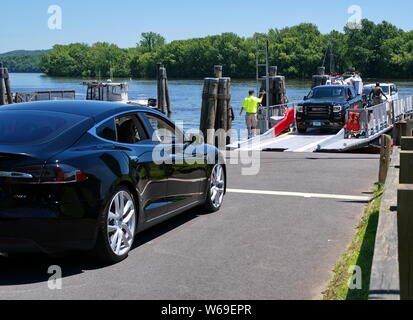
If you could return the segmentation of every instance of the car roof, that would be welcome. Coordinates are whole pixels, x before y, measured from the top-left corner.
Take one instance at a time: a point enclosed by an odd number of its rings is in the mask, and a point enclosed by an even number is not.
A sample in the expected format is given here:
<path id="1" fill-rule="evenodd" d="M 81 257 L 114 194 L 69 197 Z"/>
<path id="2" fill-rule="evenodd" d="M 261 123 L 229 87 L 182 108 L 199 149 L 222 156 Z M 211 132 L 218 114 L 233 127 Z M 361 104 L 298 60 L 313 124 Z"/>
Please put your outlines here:
<path id="1" fill-rule="evenodd" d="M 46 111 L 71 114 L 93 118 L 96 123 L 117 114 L 125 112 L 142 111 L 148 111 L 161 115 L 161 113 L 150 108 L 149 107 L 137 106 L 112 102 L 77 100 L 67 100 L 63 101 L 45 101 L 22 103 L 7 105 L 0 108 L 0 111 L 23 110 L 32 111 L 30 110 Z"/>

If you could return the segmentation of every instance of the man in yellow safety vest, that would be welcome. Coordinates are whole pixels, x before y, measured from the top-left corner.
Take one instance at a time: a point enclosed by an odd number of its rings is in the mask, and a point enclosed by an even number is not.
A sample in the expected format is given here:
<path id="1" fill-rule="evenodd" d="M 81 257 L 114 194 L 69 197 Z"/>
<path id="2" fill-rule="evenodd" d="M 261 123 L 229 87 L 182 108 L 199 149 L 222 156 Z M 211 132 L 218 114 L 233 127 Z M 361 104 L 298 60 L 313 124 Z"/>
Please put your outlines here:
<path id="1" fill-rule="evenodd" d="M 242 115 L 244 108 L 246 111 L 246 122 L 248 133 L 248 138 L 250 138 L 252 133 L 253 137 L 254 136 L 256 135 L 257 123 L 258 122 L 257 118 L 257 114 L 258 104 L 262 102 L 265 92 L 266 91 L 262 91 L 261 94 L 260 98 L 255 97 L 254 95 L 255 91 L 251 90 L 248 97 L 244 99 L 240 113 L 240 117 Z"/>

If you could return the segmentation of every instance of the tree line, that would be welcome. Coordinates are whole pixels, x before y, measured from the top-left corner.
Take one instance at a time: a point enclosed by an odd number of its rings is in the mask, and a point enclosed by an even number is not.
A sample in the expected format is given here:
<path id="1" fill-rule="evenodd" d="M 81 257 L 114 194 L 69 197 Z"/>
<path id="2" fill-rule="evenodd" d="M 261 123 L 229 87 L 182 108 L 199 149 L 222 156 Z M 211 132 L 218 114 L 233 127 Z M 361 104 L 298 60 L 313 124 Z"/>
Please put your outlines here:
<path id="1" fill-rule="evenodd" d="M 155 66 L 158 61 L 165 65 L 171 78 L 200 78 L 212 75 L 214 65 L 223 65 L 225 75 L 234 78 L 255 78 L 255 35 L 251 37 L 242 37 L 232 33 L 168 42 L 160 35 L 152 32 L 142 33 L 140 40 L 135 47 L 126 49 L 104 42 L 100 42 L 90 45 L 79 43 L 64 45 L 56 45 L 49 51 L 41 56 L 39 66 L 42 71 L 49 75 L 58 76 L 89 77 L 107 77 L 112 73 L 114 77 L 126 77 L 151 78 L 155 76 Z M 324 63 L 329 71 L 330 59 L 329 47 L 333 48 L 333 72 L 344 73 L 353 67 L 365 77 L 394 78 L 410 79 L 413 72 L 413 31 L 404 31 L 387 22 L 376 24 L 364 18 L 358 28 L 345 26 L 343 32 L 335 31 L 323 35 L 314 24 L 304 23 L 296 26 L 269 30 L 269 57 L 271 65 L 278 65 L 279 73 L 291 78 L 308 78 L 316 72 L 317 67 Z"/>
<path id="2" fill-rule="evenodd" d="M 3 62 L 4 67 L 8 68 L 9 72 L 32 73 L 41 72 L 40 63 L 41 59 L 41 55 L 20 55 L 16 56 L 0 56 L 0 62 Z"/>

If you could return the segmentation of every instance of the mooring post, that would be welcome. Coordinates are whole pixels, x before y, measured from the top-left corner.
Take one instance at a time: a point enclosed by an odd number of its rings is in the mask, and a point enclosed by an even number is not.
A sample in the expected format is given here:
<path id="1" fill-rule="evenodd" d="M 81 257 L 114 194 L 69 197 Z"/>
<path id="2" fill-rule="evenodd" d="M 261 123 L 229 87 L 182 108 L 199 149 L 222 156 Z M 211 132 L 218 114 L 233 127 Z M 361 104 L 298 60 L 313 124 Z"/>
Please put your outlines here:
<path id="1" fill-rule="evenodd" d="M 5 87 L 6 91 L 7 99 L 8 104 L 12 104 L 13 102 L 13 96 L 12 94 L 10 82 L 8 70 L 7 68 L 3 68 L 4 74 Z"/>
<path id="2" fill-rule="evenodd" d="M 158 96 L 157 100 L 158 110 L 163 113 L 169 117 L 171 116 L 172 112 L 171 102 L 169 94 L 169 90 L 167 76 L 167 72 L 165 67 L 161 67 L 161 63 L 157 63 L 157 92 Z"/>
<path id="3" fill-rule="evenodd" d="M 399 269 L 400 281 L 400 294 L 401 300 L 413 300 L 413 184 L 400 184 L 398 188 L 398 210 L 397 214 L 398 234 Z"/>
<path id="4" fill-rule="evenodd" d="M 269 98 L 269 106 L 275 106 L 284 104 L 288 103 L 288 98 L 286 94 L 285 77 L 278 74 L 278 66 L 271 66 L 269 70 L 270 70 L 269 75 L 269 83 L 268 92 L 265 93 Z M 263 80 L 261 86 L 261 91 L 266 89 L 266 80 Z M 273 110 L 279 112 L 271 114 L 271 116 L 284 116 L 280 112 L 280 110 Z M 263 128 L 263 122 L 267 120 L 261 118 L 260 121 L 261 125 L 260 126 L 261 131 Z M 267 106 L 267 100 L 263 99 L 262 106 Z M 271 127 L 275 123 L 270 123 Z"/>
<path id="5" fill-rule="evenodd" d="M 325 85 L 327 81 L 328 79 L 329 81 L 330 76 L 325 74 L 325 67 L 318 67 L 317 70 L 317 75 L 313 75 L 312 78 L 312 88 L 317 87 L 315 86 Z"/>
<path id="6" fill-rule="evenodd" d="M 203 134 L 205 142 L 220 147 L 224 148 L 226 144 L 230 144 L 230 140 L 226 136 L 228 131 L 231 127 L 232 116 L 231 99 L 230 78 L 222 77 L 222 66 L 214 66 L 214 72 L 215 78 L 205 78 L 202 97 L 202 101 L 200 125 L 200 130 Z M 219 134 L 215 133 L 218 129 Z"/>
<path id="7" fill-rule="evenodd" d="M 381 136 L 381 147 L 380 158 L 379 179 L 379 183 L 383 185 L 386 181 L 388 170 L 390 165 L 391 157 L 391 152 L 392 138 L 388 135 L 385 134 Z"/>
<path id="8" fill-rule="evenodd" d="M 223 67 L 220 65 L 216 65 L 215 64 L 214 69 L 215 78 L 222 78 L 223 72 Z"/>
<path id="9" fill-rule="evenodd" d="M 0 63 L 0 105 L 5 105 L 6 103 L 6 94 L 5 79 L 5 74 L 4 70 L 3 65 L 4 64 Z"/>

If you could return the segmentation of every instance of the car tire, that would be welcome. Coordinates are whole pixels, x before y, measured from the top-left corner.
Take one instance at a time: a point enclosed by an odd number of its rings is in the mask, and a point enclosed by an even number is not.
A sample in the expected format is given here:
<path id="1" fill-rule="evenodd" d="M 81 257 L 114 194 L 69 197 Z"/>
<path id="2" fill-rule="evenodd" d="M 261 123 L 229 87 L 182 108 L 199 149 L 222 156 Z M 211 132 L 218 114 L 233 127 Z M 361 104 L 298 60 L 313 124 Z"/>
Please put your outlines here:
<path id="1" fill-rule="evenodd" d="M 298 133 L 303 134 L 305 134 L 307 132 L 307 128 L 302 127 L 298 127 L 297 129 Z"/>
<path id="2" fill-rule="evenodd" d="M 107 263 L 117 263 L 125 259 L 128 255 L 133 245 L 137 226 L 137 219 L 138 219 L 135 200 L 134 197 L 128 189 L 122 186 L 115 189 L 103 211 L 100 216 L 98 235 L 95 247 L 92 253 L 95 258 L 100 262 Z"/>
<path id="3" fill-rule="evenodd" d="M 206 212 L 210 213 L 219 211 L 221 209 L 225 193 L 226 181 L 225 171 L 223 165 L 217 164 L 211 169 L 210 179 L 208 179 L 208 187 L 206 201 L 203 208 Z"/>

